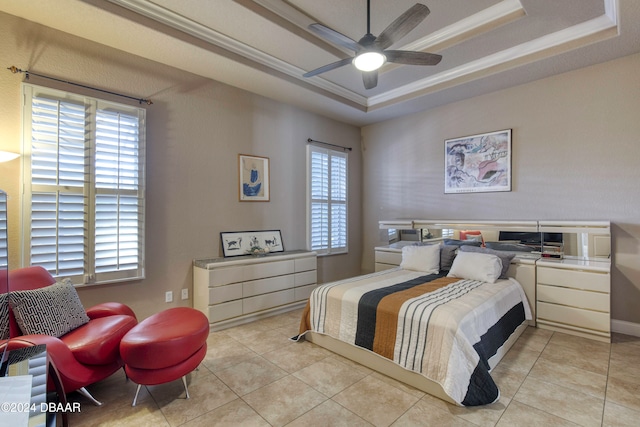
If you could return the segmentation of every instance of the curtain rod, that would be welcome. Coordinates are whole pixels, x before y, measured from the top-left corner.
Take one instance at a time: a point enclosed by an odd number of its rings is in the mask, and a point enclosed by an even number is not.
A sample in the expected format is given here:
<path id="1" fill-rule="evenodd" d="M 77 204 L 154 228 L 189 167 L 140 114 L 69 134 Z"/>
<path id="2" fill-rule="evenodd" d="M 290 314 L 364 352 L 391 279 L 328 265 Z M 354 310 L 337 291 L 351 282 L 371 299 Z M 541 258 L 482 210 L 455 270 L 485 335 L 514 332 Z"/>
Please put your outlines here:
<path id="1" fill-rule="evenodd" d="M 315 143 L 322 144 L 334 147 L 343 149 L 344 150 L 352 151 L 352 148 L 350 147 L 346 147 L 329 143 L 315 140 L 308 138 L 307 141 L 307 143 Z"/>
<path id="2" fill-rule="evenodd" d="M 32 75 L 43 78 L 67 84 L 84 88 L 101 92 L 129 99 L 138 101 L 140 104 L 144 103 L 148 105 L 154 104 L 150 99 L 137 98 L 130 96 L 97 88 L 85 85 L 64 80 L 53 77 L 35 73 L 28 70 L 23 70 L 13 66 L 6 68 L 15 74 L 18 73 L 25 73 L 26 79 L 29 79 L 30 75 Z"/>

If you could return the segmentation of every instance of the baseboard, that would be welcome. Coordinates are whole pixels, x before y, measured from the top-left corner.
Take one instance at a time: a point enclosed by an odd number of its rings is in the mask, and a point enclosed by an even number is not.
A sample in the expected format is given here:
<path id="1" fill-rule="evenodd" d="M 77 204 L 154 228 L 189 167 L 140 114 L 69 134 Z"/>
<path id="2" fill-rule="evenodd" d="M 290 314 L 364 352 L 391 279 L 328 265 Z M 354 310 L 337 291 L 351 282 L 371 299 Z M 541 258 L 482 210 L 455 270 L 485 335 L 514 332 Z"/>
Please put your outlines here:
<path id="1" fill-rule="evenodd" d="M 634 323 L 626 321 L 611 319 L 611 326 L 612 332 L 628 335 L 640 337 L 640 323 Z"/>

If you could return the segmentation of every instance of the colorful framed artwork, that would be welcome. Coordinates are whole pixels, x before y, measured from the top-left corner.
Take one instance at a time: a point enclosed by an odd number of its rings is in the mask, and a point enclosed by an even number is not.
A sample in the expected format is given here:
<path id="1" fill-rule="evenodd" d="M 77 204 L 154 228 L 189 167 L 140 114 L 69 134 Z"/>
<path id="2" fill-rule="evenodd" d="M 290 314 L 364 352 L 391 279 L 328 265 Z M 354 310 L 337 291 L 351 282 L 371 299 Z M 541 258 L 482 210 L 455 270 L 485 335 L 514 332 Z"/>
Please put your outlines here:
<path id="1" fill-rule="evenodd" d="M 454 193 L 489 192 L 511 191 L 511 129 L 445 140 L 445 194 Z"/>
<path id="2" fill-rule="evenodd" d="M 284 247 L 280 230 L 262 230 L 258 231 L 226 232 L 220 232 L 224 257 L 229 257 L 245 255 L 254 255 L 258 256 L 276 252 L 284 252 Z"/>
<path id="3" fill-rule="evenodd" d="M 239 201 L 264 201 L 268 202 L 270 199 L 270 187 L 269 158 L 249 155 L 239 154 L 238 158 L 239 180 Z"/>

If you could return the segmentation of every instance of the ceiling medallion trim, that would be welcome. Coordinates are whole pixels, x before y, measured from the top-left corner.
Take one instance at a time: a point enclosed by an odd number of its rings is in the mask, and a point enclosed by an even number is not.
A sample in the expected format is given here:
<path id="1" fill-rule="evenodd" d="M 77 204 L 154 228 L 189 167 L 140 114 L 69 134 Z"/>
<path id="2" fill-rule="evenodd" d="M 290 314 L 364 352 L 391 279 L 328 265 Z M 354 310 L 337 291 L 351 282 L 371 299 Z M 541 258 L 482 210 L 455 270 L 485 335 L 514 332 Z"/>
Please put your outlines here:
<path id="1" fill-rule="evenodd" d="M 541 57 L 547 57 L 555 55 L 570 48 L 575 48 L 610 38 L 618 34 L 618 11 L 615 4 L 616 0 L 605 0 L 605 14 L 598 17 L 513 47 L 426 78 L 368 98 L 368 111 L 390 105 L 411 98 L 421 96 L 440 89 L 445 85 L 451 85 L 458 81 L 469 81 L 524 64 Z"/>

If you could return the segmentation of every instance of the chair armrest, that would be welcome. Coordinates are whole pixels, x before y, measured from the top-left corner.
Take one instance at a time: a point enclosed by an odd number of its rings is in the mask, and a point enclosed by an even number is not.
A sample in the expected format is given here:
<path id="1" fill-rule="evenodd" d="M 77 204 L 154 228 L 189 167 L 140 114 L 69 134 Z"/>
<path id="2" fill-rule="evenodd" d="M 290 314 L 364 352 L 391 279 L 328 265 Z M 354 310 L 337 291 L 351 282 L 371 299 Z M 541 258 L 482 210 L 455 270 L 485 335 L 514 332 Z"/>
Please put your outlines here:
<path id="1" fill-rule="evenodd" d="M 131 308 L 124 304 L 116 302 L 105 302 L 107 303 L 102 303 L 85 310 L 89 318 L 92 319 L 116 315 L 128 315 L 137 319 L 135 314 Z"/>
<path id="2" fill-rule="evenodd" d="M 77 367 L 79 364 L 66 344 L 65 344 L 58 338 L 52 336 L 37 334 L 30 335 L 25 335 L 18 337 L 9 339 L 9 350 L 45 344 L 51 359 L 55 362 L 56 366 L 68 366 Z"/>

